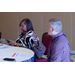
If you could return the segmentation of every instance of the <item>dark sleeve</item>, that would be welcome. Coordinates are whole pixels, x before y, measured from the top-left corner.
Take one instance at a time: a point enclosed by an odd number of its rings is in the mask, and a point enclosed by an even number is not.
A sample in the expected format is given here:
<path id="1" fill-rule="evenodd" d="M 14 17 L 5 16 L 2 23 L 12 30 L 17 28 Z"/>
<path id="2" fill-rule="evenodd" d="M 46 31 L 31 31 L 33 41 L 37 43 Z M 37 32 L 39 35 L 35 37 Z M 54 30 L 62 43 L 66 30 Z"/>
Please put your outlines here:
<path id="1" fill-rule="evenodd" d="M 37 59 L 41 58 L 44 53 L 46 50 L 45 46 L 44 46 L 40 40 L 39 39 L 38 43 L 39 44 L 33 47 L 32 48 L 33 52 L 34 50 L 35 55 L 35 59 Z"/>

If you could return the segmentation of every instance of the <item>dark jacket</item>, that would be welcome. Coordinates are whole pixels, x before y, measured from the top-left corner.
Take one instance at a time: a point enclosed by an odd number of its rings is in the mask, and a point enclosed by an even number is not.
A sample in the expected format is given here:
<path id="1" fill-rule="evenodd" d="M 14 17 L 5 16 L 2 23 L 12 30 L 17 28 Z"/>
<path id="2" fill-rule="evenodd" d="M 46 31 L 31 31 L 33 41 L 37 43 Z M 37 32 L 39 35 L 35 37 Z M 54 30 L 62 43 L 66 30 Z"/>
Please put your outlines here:
<path id="1" fill-rule="evenodd" d="M 48 60 L 46 61 L 51 62 L 70 62 L 70 46 L 68 41 L 64 35 L 63 32 L 60 32 L 60 33 L 53 37 L 52 39 L 52 43 L 50 49 L 48 51 L 48 55 L 47 53 Z"/>
<path id="2" fill-rule="evenodd" d="M 38 40 L 38 45 L 36 45 L 33 47 L 32 48 L 33 52 L 34 50 L 35 56 L 35 62 L 37 58 L 38 59 L 41 58 L 44 53 L 46 50 L 45 46 L 44 46 L 40 40 Z"/>

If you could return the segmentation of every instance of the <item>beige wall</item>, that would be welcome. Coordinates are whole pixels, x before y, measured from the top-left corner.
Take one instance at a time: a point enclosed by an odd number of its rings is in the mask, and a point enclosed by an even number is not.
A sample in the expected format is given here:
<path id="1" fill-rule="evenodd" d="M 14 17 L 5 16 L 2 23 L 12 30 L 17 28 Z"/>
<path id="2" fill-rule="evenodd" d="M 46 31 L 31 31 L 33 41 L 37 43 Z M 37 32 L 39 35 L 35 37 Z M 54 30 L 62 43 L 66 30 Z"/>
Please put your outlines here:
<path id="1" fill-rule="evenodd" d="M 1 31 L 3 35 L 2 34 L 2 38 L 7 39 L 16 40 L 16 39 L 21 31 L 19 27 L 19 24 L 21 20 L 25 18 L 29 18 L 32 22 L 33 24 L 34 30 L 37 34 L 41 41 L 42 35 L 43 33 L 47 31 L 47 28 L 48 20 L 52 18 L 57 18 L 61 20 L 63 25 L 63 31 L 66 35 L 69 42 L 72 50 L 75 50 L 75 46 L 74 45 L 75 41 L 73 40 L 75 40 L 74 35 L 75 37 L 74 33 L 75 29 L 74 31 L 75 25 L 74 27 L 75 21 L 74 23 L 75 17 L 75 13 L 69 12 L 0 12 L 0 31 Z"/>
<path id="2" fill-rule="evenodd" d="M 17 13 L 12 13 L 14 12 L 10 13 L 6 12 L 7 13 L 3 12 L 0 12 L 0 30 L 2 33 L 2 38 L 7 39 L 15 40 L 18 35 L 18 31 L 17 33 L 18 30 L 17 25 Z"/>

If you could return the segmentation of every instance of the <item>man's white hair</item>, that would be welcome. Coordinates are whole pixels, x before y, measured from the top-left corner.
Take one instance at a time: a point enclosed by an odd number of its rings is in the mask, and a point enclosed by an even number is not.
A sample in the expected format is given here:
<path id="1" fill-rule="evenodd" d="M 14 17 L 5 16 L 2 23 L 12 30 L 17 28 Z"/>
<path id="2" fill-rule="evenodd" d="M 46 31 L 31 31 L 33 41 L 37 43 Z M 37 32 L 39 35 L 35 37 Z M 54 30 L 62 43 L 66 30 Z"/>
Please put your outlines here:
<path id="1" fill-rule="evenodd" d="M 58 33 L 62 31 L 62 24 L 60 20 L 58 19 L 50 19 L 49 22 L 50 22 L 50 26 L 52 27 L 57 31 L 55 32 L 59 32 Z"/>

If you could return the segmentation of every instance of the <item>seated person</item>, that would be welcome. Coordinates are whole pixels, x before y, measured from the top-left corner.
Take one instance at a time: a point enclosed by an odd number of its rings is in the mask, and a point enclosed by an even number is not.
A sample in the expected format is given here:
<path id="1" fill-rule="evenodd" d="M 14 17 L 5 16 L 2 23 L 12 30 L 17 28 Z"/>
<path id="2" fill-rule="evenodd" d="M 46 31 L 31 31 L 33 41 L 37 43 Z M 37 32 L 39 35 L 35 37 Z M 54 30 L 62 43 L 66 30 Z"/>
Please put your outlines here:
<path id="1" fill-rule="evenodd" d="M 29 19 L 25 18 L 27 19 L 23 19 L 20 23 L 20 25 L 19 25 L 22 31 L 17 40 L 15 41 L 11 41 L 7 44 L 14 46 L 15 45 L 16 46 L 28 48 L 34 51 L 35 55 L 35 62 L 37 58 L 38 59 L 41 58 L 41 57 L 45 51 L 47 49 L 45 47 L 41 42 L 35 33 L 33 27 L 32 23 Z"/>
<path id="2" fill-rule="evenodd" d="M 1 40 L 2 34 L 0 31 L 0 39 Z M 2 42 L 1 41 L 0 42 L 1 44 Z"/>
<path id="3" fill-rule="evenodd" d="M 60 20 L 58 19 L 50 19 L 48 25 L 48 34 L 52 36 L 52 40 L 51 38 L 52 42 L 51 45 L 48 51 L 47 57 L 48 57 L 47 61 L 50 62 L 70 62 L 70 45 L 66 37 L 66 36 L 62 31 L 62 24 Z"/>

